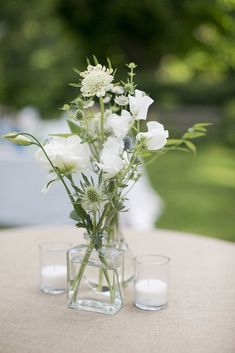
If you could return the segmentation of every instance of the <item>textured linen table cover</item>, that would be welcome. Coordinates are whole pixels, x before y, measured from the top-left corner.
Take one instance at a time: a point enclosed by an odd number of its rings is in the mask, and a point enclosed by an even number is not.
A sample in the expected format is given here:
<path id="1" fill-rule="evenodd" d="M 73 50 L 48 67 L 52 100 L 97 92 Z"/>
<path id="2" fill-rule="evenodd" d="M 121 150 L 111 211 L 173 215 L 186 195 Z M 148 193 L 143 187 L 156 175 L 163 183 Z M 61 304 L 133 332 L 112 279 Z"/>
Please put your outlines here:
<path id="1" fill-rule="evenodd" d="M 165 310 L 154 312 L 141 311 L 133 306 L 133 289 L 131 284 L 125 292 L 124 307 L 119 313 L 112 317 L 99 314 L 68 309 L 66 303 L 66 295 L 53 296 L 39 292 L 38 244 L 41 242 L 51 240 L 69 240 L 75 245 L 82 241 L 82 232 L 74 227 L 50 228 L 25 228 L 0 232 L 0 353 L 7 353 L 128 353 L 195 353 L 235 353 L 235 245 L 231 243 L 169 231 L 158 230 L 146 232 L 126 231 L 126 238 L 134 255 L 154 253 L 163 254 L 171 257 L 171 273 L 169 307 Z"/>

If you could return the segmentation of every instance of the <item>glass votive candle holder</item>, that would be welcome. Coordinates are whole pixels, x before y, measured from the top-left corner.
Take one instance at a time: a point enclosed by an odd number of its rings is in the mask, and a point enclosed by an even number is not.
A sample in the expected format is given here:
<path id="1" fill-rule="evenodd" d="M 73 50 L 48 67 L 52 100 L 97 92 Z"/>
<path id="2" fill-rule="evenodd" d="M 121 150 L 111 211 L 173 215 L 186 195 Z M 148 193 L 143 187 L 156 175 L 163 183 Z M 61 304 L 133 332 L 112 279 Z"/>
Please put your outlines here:
<path id="1" fill-rule="evenodd" d="M 169 272 L 170 258 L 165 256 L 157 255 L 145 255 L 143 256 L 137 256 L 134 260 L 135 269 L 134 286 L 134 305 L 138 308 L 145 310 L 160 310 L 166 308 L 168 303 Z"/>
<path id="2" fill-rule="evenodd" d="M 66 253 L 68 249 L 72 247 L 71 243 L 63 241 L 50 241 L 39 244 L 39 250 L 40 272 L 40 290 L 46 293 L 57 294 L 67 292 L 67 266 Z"/>

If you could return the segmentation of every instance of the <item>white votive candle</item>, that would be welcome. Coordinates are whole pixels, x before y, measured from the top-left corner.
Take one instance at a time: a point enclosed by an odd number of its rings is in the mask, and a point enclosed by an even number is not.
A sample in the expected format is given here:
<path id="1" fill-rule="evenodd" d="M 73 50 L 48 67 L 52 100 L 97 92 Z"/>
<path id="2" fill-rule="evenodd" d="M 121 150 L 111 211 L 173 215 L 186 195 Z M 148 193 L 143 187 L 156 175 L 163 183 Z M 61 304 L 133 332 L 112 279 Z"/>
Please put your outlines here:
<path id="1" fill-rule="evenodd" d="M 161 280 L 157 279 L 145 279 L 141 280 L 138 280 L 135 284 L 135 303 L 138 307 L 138 303 L 140 306 L 153 307 L 161 307 L 166 306 L 167 302 L 168 290 L 168 284 L 165 282 Z"/>
<path id="2" fill-rule="evenodd" d="M 41 269 L 41 289 L 60 290 L 65 289 L 67 285 L 66 282 L 67 275 L 67 271 L 66 266 L 62 265 L 48 265 L 50 266 L 46 266 Z"/>

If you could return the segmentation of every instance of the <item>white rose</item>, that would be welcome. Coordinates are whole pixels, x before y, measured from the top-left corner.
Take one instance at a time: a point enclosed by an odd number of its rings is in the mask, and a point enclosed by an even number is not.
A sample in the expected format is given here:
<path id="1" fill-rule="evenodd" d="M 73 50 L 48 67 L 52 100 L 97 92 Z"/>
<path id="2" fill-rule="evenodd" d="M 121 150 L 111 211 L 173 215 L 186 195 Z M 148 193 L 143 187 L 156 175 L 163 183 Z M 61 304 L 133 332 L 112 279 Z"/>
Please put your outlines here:
<path id="1" fill-rule="evenodd" d="M 153 99 L 152 99 L 148 96 L 146 96 L 144 92 L 139 90 L 135 90 L 135 96 L 133 96 L 129 95 L 129 100 L 130 110 L 136 120 L 146 120 L 149 106 L 153 103 Z"/>
<path id="2" fill-rule="evenodd" d="M 62 172 L 72 172 L 81 171 L 86 169 L 90 161 L 90 151 L 89 147 L 87 143 L 81 143 L 81 139 L 77 136 L 71 136 L 67 138 L 63 137 L 56 137 L 52 138 L 49 142 L 45 144 L 44 148 L 47 154 L 55 167 L 56 167 Z M 40 162 L 50 170 L 52 169 L 51 166 L 46 157 L 41 149 L 38 149 L 35 154 L 36 160 Z"/>
<path id="3" fill-rule="evenodd" d="M 101 154 L 101 162 L 99 165 L 102 170 L 103 170 L 107 177 L 112 177 L 116 175 L 123 167 L 125 162 L 124 162 L 120 156 L 123 152 L 124 148 L 124 142 L 114 137 L 109 137 L 105 143 L 104 144 Z"/>
<path id="4" fill-rule="evenodd" d="M 108 117 L 107 121 L 107 125 L 113 132 L 116 137 L 121 139 L 122 138 L 126 136 L 130 128 L 133 119 L 131 115 L 128 111 L 124 110 L 121 111 L 121 116 L 120 116 L 116 114 L 112 114 Z"/>
<path id="5" fill-rule="evenodd" d="M 139 140 L 144 139 L 148 150 L 157 150 L 162 148 L 166 143 L 169 136 L 168 130 L 164 130 L 164 126 L 161 124 L 155 121 L 151 121 L 147 123 L 148 131 L 149 132 L 144 132 L 138 133 L 136 137 L 138 141 Z"/>

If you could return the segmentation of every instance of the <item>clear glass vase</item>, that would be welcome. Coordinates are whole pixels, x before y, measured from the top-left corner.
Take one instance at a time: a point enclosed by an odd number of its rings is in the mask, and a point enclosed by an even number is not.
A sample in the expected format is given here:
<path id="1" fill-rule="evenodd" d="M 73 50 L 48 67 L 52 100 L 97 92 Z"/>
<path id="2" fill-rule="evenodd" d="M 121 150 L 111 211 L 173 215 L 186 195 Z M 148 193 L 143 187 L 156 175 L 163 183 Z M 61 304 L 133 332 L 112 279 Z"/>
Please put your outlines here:
<path id="1" fill-rule="evenodd" d="M 112 315 L 120 310 L 123 302 L 122 297 L 122 291 L 120 273 L 122 272 L 123 264 L 123 252 L 109 246 L 104 245 L 98 250 L 95 249 L 93 244 L 91 242 L 87 245 L 79 245 L 71 249 L 67 253 L 67 265 L 68 287 L 68 305 L 70 308 L 96 312 Z"/>
<path id="2" fill-rule="evenodd" d="M 119 277 L 123 288 L 127 287 L 128 283 L 132 281 L 134 277 L 134 265 L 133 256 L 131 251 L 123 236 L 120 226 L 118 217 L 115 217 L 113 221 L 110 225 L 109 230 L 105 236 L 105 243 L 106 245 L 122 252 L 123 254 L 123 264 L 121 268 L 119 268 Z M 102 284 L 100 279 L 103 275 L 97 274 L 92 273 L 88 270 L 86 275 L 89 285 L 97 290 L 97 286 L 101 292 L 105 292 L 108 290 L 107 286 Z M 84 236 L 87 246 L 89 243 L 89 237 L 85 232 Z M 99 282 L 99 287 L 98 285 Z"/>
<path id="3" fill-rule="evenodd" d="M 107 233 L 107 244 L 114 247 L 119 250 L 123 251 L 123 263 L 122 284 L 125 288 L 131 280 L 132 281 L 134 277 L 134 267 L 133 256 L 131 251 L 129 247 L 124 238 L 121 227 L 120 228 L 119 214 L 117 213 L 110 224 L 109 229 Z"/>

